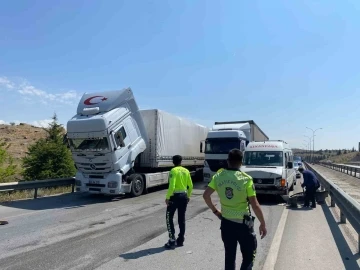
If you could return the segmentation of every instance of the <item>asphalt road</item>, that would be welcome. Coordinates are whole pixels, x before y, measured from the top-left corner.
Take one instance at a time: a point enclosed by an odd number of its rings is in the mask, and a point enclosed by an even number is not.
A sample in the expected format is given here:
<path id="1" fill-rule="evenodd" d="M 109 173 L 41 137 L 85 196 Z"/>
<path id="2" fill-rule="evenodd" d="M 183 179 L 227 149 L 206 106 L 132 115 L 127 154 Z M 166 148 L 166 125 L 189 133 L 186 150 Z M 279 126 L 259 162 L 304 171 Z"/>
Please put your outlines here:
<path id="1" fill-rule="evenodd" d="M 135 198 L 92 196 L 79 194 L 71 194 L 9 203 L 0 205 L 0 219 L 9 221 L 8 225 L 0 226 L 0 261 L 1 269 L 38 269 L 94 269 L 116 258 L 121 254 L 133 249 L 166 232 L 165 221 L 165 207 L 164 198 L 167 191 L 163 188 L 152 191 L 148 194 Z M 263 264 L 284 208 L 283 201 L 271 197 L 259 197 L 266 218 L 269 235 L 261 243 L 258 250 L 257 257 L 259 258 L 258 267 Z M 202 197 L 204 183 L 196 183 L 194 193 L 188 208 L 187 219 L 192 219 L 207 209 Z"/>

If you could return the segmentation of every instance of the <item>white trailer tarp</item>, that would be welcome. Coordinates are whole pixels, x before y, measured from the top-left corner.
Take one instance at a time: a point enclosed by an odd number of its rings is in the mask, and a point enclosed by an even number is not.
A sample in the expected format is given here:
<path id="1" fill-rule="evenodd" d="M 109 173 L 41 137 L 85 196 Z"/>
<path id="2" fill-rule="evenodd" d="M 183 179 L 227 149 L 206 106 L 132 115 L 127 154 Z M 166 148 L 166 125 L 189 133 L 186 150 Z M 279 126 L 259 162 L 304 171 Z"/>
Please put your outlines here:
<path id="1" fill-rule="evenodd" d="M 145 167 L 167 167 L 172 166 L 172 156 L 177 155 L 181 155 L 183 158 L 183 165 L 197 165 L 195 166 L 203 165 L 204 159 L 204 153 L 200 153 L 200 142 L 205 140 L 209 129 L 206 127 L 191 121 L 171 114 L 163 111 L 152 109 L 154 110 L 140 110 L 148 135 L 149 141 L 147 144 L 147 148 L 142 156 L 141 165 Z"/>

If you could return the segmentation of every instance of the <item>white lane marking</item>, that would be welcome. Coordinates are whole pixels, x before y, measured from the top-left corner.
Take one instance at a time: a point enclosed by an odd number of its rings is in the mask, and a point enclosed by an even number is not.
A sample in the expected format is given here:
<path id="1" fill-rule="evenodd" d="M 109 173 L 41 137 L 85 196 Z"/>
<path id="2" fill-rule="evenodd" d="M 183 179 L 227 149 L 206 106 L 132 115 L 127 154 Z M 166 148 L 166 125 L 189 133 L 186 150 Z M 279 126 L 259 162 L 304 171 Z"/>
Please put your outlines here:
<path id="1" fill-rule="evenodd" d="M 277 262 L 278 253 L 280 249 L 281 242 L 286 223 L 289 210 L 285 208 L 282 214 L 279 222 L 278 227 L 275 233 L 272 243 L 270 247 L 269 252 L 263 267 L 263 270 L 270 270 L 275 269 L 276 262 Z"/>

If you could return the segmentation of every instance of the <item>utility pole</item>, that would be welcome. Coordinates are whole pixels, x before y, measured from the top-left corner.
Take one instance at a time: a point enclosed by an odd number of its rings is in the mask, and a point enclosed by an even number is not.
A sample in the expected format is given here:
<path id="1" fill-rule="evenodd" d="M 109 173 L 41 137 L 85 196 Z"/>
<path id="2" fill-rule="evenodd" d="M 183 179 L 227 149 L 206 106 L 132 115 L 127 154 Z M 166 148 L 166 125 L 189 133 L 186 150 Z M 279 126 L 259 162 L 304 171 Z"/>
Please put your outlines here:
<path id="1" fill-rule="evenodd" d="M 309 147 L 309 161 L 310 163 L 312 159 L 311 148 L 311 144 L 312 138 L 310 136 L 304 135 L 306 137 L 310 140 L 308 141 Z"/>
<path id="2" fill-rule="evenodd" d="M 308 129 L 312 131 L 313 133 L 313 137 L 312 135 L 313 141 L 313 160 L 315 156 L 314 147 L 314 141 L 315 133 L 318 129 L 319 130 L 323 128 L 318 128 L 314 130 L 308 127 L 305 127 Z"/>
<path id="3" fill-rule="evenodd" d="M 308 148 L 308 143 L 304 143 L 303 145 L 305 152 L 305 156 L 309 155 L 308 154 L 308 150 L 309 146 Z M 304 139 L 304 141 L 305 141 L 305 140 Z"/>

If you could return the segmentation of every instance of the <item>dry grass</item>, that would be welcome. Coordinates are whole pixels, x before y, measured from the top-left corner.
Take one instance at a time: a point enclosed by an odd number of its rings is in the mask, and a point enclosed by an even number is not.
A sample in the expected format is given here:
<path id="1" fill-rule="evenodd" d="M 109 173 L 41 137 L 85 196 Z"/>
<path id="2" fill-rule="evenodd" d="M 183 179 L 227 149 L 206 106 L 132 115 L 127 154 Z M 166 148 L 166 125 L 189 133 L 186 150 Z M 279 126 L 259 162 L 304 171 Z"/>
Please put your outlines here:
<path id="1" fill-rule="evenodd" d="M 351 160 L 356 159 L 357 156 L 360 155 L 360 153 L 358 152 L 350 152 L 350 153 L 339 155 L 330 156 L 327 160 L 330 160 L 335 163 L 344 163 L 351 162 Z"/>
<path id="2" fill-rule="evenodd" d="M 19 200 L 33 198 L 35 190 L 33 189 L 31 190 L 15 191 L 5 192 L 1 192 L 0 195 L 0 202 L 14 201 Z M 69 193 L 71 192 L 71 186 L 65 186 L 61 187 L 49 188 L 44 188 L 38 189 L 38 197 L 43 197 L 60 194 Z"/>
<path id="3" fill-rule="evenodd" d="M 0 125 L 0 141 L 5 141 L 9 146 L 7 152 L 16 160 L 21 160 L 26 154 L 29 145 L 35 143 L 38 139 L 46 137 L 46 132 L 41 128 L 40 128 L 25 124 L 12 126 L 8 125 Z"/>

